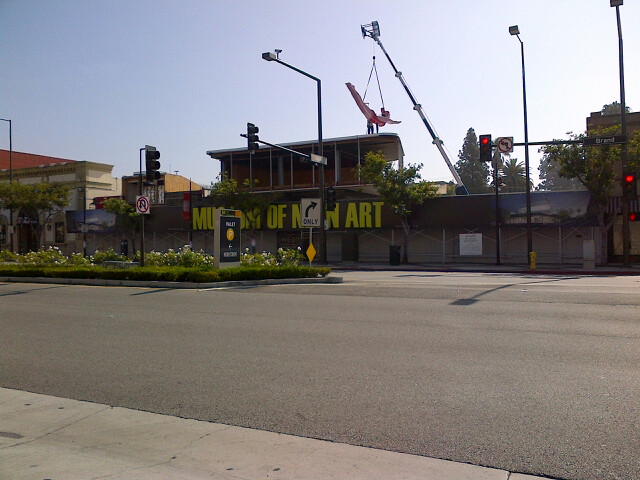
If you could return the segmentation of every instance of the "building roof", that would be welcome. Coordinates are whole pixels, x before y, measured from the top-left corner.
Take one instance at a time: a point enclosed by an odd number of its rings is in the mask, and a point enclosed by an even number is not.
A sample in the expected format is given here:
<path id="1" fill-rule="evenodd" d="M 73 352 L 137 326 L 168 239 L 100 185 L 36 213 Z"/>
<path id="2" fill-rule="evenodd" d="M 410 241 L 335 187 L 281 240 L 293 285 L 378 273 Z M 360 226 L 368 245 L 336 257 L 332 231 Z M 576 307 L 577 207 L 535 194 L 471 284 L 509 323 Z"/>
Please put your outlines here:
<path id="1" fill-rule="evenodd" d="M 388 133 L 383 133 L 330 138 L 323 139 L 323 145 L 342 143 L 351 143 L 359 140 L 380 142 L 399 143 L 402 149 L 402 145 L 398 134 L 390 132 Z M 243 153 L 247 152 L 247 146 L 232 149 L 210 150 L 205 153 L 213 159 L 220 159 L 232 153 Z M 294 148 L 310 147 L 318 144 L 318 139 L 312 140 L 281 143 L 278 145 L 290 148 Z M 261 147 L 266 150 L 271 147 L 265 146 Z"/>
<path id="2" fill-rule="evenodd" d="M 606 127 L 621 124 L 621 115 L 619 114 L 604 115 L 599 111 L 597 112 L 592 112 L 589 117 L 586 118 L 587 130 L 593 128 L 602 126 Z M 636 130 L 640 130 L 640 112 L 627 112 L 625 116 L 627 125 L 627 131 L 631 136 Z"/>
<path id="3" fill-rule="evenodd" d="M 74 160 L 64 159 L 55 157 L 19 152 L 0 149 L 0 171 L 7 171 L 11 168 L 15 170 L 48 166 L 63 165 L 77 162 Z"/>

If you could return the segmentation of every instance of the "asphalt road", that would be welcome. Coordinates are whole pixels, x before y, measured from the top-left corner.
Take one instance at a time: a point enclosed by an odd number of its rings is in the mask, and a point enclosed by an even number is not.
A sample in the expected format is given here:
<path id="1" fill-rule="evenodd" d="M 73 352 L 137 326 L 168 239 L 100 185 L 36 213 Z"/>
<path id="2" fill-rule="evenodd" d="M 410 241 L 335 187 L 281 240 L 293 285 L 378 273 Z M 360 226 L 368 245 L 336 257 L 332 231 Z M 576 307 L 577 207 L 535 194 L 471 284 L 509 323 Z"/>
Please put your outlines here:
<path id="1" fill-rule="evenodd" d="M 330 285 L 294 285 L 215 290 L 183 290 L 15 284 L 0 284 L 0 386 L 174 415 L 460 461 L 513 471 L 567 479 L 640 479 L 640 277 L 565 277 L 494 274 L 401 272 L 344 272 L 345 283 Z"/>

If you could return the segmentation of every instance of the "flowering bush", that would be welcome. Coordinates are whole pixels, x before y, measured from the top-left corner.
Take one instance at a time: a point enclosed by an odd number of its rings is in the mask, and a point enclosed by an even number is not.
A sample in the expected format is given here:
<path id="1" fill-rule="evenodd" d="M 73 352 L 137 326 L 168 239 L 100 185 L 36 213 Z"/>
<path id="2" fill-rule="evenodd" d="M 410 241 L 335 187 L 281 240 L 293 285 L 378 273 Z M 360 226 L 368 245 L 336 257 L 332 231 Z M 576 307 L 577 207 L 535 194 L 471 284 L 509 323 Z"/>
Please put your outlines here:
<path id="1" fill-rule="evenodd" d="M 97 250 L 93 255 L 89 257 L 89 262 L 92 264 L 97 264 L 99 265 L 104 264 L 105 261 L 125 261 L 127 260 L 126 256 L 120 255 L 113 250 L 113 247 L 103 251 Z M 74 256 L 79 254 L 73 254 Z"/>
<path id="2" fill-rule="evenodd" d="M 300 246 L 296 249 L 285 249 L 279 248 L 277 252 L 278 264 L 282 266 L 298 266 L 299 264 L 304 258 Z"/>
<path id="3" fill-rule="evenodd" d="M 276 254 L 268 253 L 270 252 L 255 253 L 251 254 L 247 248 L 241 258 L 241 266 L 296 266 L 304 259 L 300 248 L 296 249 L 285 249 L 279 248 Z"/>
<path id="4" fill-rule="evenodd" d="M 29 252 L 23 255 L 18 255 L 17 259 L 19 263 L 33 265 L 64 265 L 67 261 L 67 257 L 62 253 L 58 247 L 51 246 L 46 249 L 41 249 L 35 252 Z"/>
<path id="5" fill-rule="evenodd" d="M 99 250 L 89 257 L 85 257 L 80 253 L 74 253 L 69 257 L 64 256 L 58 247 L 53 246 L 34 252 L 23 254 L 15 254 L 6 251 L 0 252 L 0 261 L 14 260 L 22 264 L 41 266 L 47 265 L 80 266 L 101 265 L 108 261 L 130 261 L 127 257 L 119 254 L 111 248 L 103 251 Z M 152 251 L 145 254 L 145 266 L 176 266 L 180 267 L 212 269 L 214 265 L 214 257 L 201 251 L 193 251 L 190 246 L 186 245 L 177 251 L 170 249 L 165 253 Z M 304 258 L 301 249 L 280 249 L 274 254 L 267 252 L 251 254 L 247 248 L 241 257 L 241 265 L 255 267 L 296 267 Z M 139 250 L 132 260 L 140 262 L 140 253 Z"/>
<path id="6" fill-rule="evenodd" d="M 2 262 L 17 261 L 18 257 L 17 254 L 14 253 L 8 250 L 3 250 L 1 251 L 0 252 L 0 261 Z"/>
<path id="7" fill-rule="evenodd" d="M 86 257 L 81 253 L 74 253 L 66 259 L 65 265 L 76 266 L 88 266 L 92 264 L 92 261 L 90 257 Z"/>
<path id="8" fill-rule="evenodd" d="M 278 263 L 276 257 L 272 254 L 267 252 L 257 253 L 250 253 L 249 249 L 245 249 L 245 252 L 241 256 L 241 266 L 276 266 Z"/>
<path id="9" fill-rule="evenodd" d="M 145 254 L 145 266 L 181 266 L 191 268 L 198 267 L 202 268 L 207 267 L 213 268 L 214 264 L 214 260 L 213 256 L 207 254 L 202 251 L 193 251 L 189 245 L 185 245 L 177 252 L 171 249 L 164 253 L 153 251 Z M 139 251 L 136 255 L 136 260 L 140 260 Z"/>

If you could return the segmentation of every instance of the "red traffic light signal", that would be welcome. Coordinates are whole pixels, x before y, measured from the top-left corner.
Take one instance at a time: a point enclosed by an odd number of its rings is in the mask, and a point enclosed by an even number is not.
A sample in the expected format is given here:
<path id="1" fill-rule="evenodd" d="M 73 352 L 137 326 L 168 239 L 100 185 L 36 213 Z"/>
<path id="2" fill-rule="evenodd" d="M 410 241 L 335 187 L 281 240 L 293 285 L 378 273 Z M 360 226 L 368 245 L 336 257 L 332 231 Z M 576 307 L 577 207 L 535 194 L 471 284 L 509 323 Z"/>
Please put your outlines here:
<path id="1" fill-rule="evenodd" d="M 631 212 L 630 214 L 629 212 L 629 221 L 632 222 L 638 221 L 640 220 L 640 216 L 639 214 L 635 212 Z"/>
<path id="2" fill-rule="evenodd" d="M 492 144 L 491 135 L 480 135 L 479 139 L 480 155 L 480 161 L 485 162 L 491 162 L 492 152 Z"/>
<path id="3" fill-rule="evenodd" d="M 637 197 L 637 175 L 633 172 L 624 172 L 622 180 L 623 193 L 623 197 L 627 199 L 632 200 Z"/>

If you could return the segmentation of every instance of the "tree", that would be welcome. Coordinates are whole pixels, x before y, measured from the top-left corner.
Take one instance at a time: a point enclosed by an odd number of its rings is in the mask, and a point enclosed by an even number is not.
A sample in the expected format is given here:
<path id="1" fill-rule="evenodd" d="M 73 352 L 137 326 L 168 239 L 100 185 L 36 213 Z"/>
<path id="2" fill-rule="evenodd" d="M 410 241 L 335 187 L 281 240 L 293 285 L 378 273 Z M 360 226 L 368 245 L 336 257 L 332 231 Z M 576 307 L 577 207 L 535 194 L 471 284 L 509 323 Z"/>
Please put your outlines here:
<path id="1" fill-rule="evenodd" d="M 241 186 L 236 179 L 228 177 L 224 172 L 220 174 L 218 182 L 212 183 L 209 197 L 212 198 L 214 207 L 221 207 L 240 210 L 243 214 L 248 226 L 251 231 L 251 238 L 254 239 L 255 231 L 259 219 L 273 201 L 277 199 L 279 195 L 272 193 L 258 193 L 254 192 L 249 180 L 247 178 Z M 258 184 L 257 180 L 254 180 L 253 188 Z"/>
<path id="2" fill-rule="evenodd" d="M 501 170 L 501 179 L 503 187 L 503 192 L 526 192 L 526 174 L 524 162 L 520 162 L 515 158 L 509 157 L 506 162 L 503 163 Z"/>
<path id="3" fill-rule="evenodd" d="M 618 101 L 614 101 L 613 103 L 607 104 L 602 107 L 601 114 L 605 116 L 610 115 L 620 115 L 621 111 L 621 106 L 619 102 Z M 630 108 L 629 107 L 625 105 L 626 114 L 630 112 Z"/>
<path id="4" fill-rule="evenodd" d="M 410 232 L 410 219 L 415 207 L 423 204 L 426 199 L 435 197 L 437 193 L 437 188 L 432 182 L 419 181 L 421 165 L 409 165 L 408 167 L 395 169 L 390 161 L 389 163 L 380 150 L 378 153 L 370 152 L 365 155 L 365 162 L 360 167 L 360 173 L 363 180 L 376 188 L 382 200 L 401 221 L 404 235 L 403 242 L 403 255 L 402 260 L 404 264 L 408 263 L 408 240 Z"/>
<path id="5" fill-rule="evenodd" d="M 35 235 L 37 248 L 41 246 L 44 226 L 50 219 L 62 212 L 69 201 L 70 188 L 66 185 L 54 183 L 23 184 L 16 182 L 0 183 L 0 208 L 10 209 L 30 218 L 32 227 Z"/>
<path id="6" fill-rule="evenodd" d="M 621 176 L 621 149 L 619 145 L 610 145 L 586 147 L 581 143 L 566 145 L 549 145 L 541 149 L 544 155 L 543 161 L 551 162 L 558 166 L 560 176 L 566 178 L 575 178 L 589 190 L 596 204 L 596 212 L 601 235 L 601 244 L 602 252 L 607 252 L 608 232 L 618 212 L 607 218 L 607 206 L 614 187 L 620 184 Z M 640 131 L 637 131 L 628 144 L 628 165 L 637 170 L 640 166 Z M 617 133 L 620 127 L 616 125 L 609 127 L 600 127 L 589 132 L 591 136 L 605 136 Z M 569 135 L 572 140 L 583 140 L 584 134 L 576 135 L 570 132 Z M 603 264 L 606 264 L 606 255 L 603 255 Z"/>
<path id="7" fill-rule="evenodd" d="M 566 178 L 559 175 L 560 167 L 553 161 L 553 157 L 549 156 L 545 156 L 540 160 L 540 164 L 538 168 L 540 182 L 536 188 L 539 191 L 570 191 L 583 190 L 586 188 L 575 178 Z M 538 151 L 543 152 L 545 147 L 543 147 Z"/>
<path id="8" fill-rule="evenodd" d="M 469 128 L 463 143 L 462 149 L 458 155 L 459 159 L 454 167 L 460 176 L 469 193 L 486 193 L 490 191 L 488 180 L 489 172 L 489 166 L 480 161 L 480 152 L 477 137 L 473 128 Z"/>
<path id="9" fill-rule="evenodd" d="M 103 203 L 103 209 L 116 215 L 118 225 L 123 231 L 130 230 L 132 243 L 132 253 L 136 253 L 135 240 L 136 231 L 139 231 L 141 221 L 140 214 L 137 213 L 132 205 L 123 199 L 117 198 L 106 198 Z"/>

